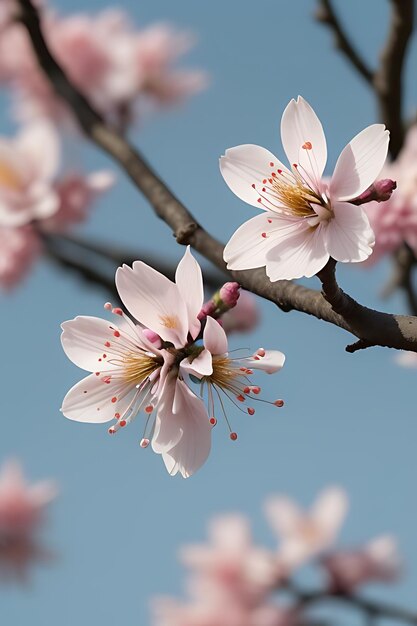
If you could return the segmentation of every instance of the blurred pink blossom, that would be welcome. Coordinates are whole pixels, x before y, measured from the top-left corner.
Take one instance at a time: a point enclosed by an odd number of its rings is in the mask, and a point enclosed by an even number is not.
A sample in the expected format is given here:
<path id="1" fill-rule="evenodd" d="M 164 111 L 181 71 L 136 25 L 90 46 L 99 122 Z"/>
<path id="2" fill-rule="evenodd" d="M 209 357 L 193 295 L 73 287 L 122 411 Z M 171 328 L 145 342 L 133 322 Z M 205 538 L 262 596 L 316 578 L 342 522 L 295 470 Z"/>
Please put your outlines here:
<path id="1" fill-rule="evenodd" d="M 175 62 L 193 45 L 190 36 L 176 31 L 168 25 L 155 25 L 138 31 L 133 29 L 130 17 L 119 10 L 106 10 L 93 17 L 82 13 L 63 18 L 48 11 L 43 13 L 43 29 L 52 51 L 70 78 L 100 112 L 113 118 L 115 122 L 125 123 L 130 121 L 135 112 L 136 105 L 144 100 L 153 104 L 166 105 L 174 104 L 202 89 L 206 83 L 205 75 L 199 71 L 175 69 Z M 0 40 L 0 76 L 16 89 L 18 114 L 22 117 L 45 114 L 56 119 L 67 113 L 61 101 L 57 99 L 35 60 L 27 36 L 20 25 L 9 27 Z"/>
<path id="2" fill-rule="evenodd" d="M 390 536 L 380 536 L 361 549 L 346 551 L 338 551 L 323 558 L 322 562 L 328 574 L 330 588 L 339 593 L 351 593 L 359 586 L 366 583 L 379 581 L 384 582 L 393 582 L 398 578 L 401 572 L 401 561 L 399 556 L 395 539 Z"/>
<path id="3" fill-rule="evenodd" d="M 10 289 L 20 282 L 29 271 L 41 252 L 41 245 L 39 237 L 32 225 L 26 225 L 18 228 L 0 227 L 0 287 L 4 289 Z"/>
<path id="4" fill-rule="evenodd" d="M 14 139 L 0 138 L 0 226 L 21 226 L 35 219 L 41 219 L 51 216 L 58 208 L 59 200 L 52 183 L 57 171 L 59 163 L 59 142 L 54 128 L 44 121 L 37 121 L 24 127 Z"/>
<path id="5" fill-rule="evenodd" d="M 241 289 L 240 296 L 235 307 L 222 316 L 222 321 L 223 327 L 226 333 L 229 334 L 233 332 L 250 332 L 256 328 L 260 320 L 260 310 L 255 296 L 249 292 Z"/>
<path id="6" fill-rule="evenodd" d="M 339 488 L 333 487 L 327 489 L 320 494 L 310 511 L 306 513 L 300 509 L 296 503 L 286 497 L 280 496 L 271 498 L 266 505 L 266 513 L 272 527 L 277 533 L 281 541 L 278 552 L 278 556 L 282 563 L 287 567 L 289 572 L 330 547 L 336 539 L 347 512 L 348 502 L 345 492 Z"/>
<path id="7" fill-rule="evenodd" d="M 388 201 L 382 203 L 372 202 L 364 206 L 375 234 L 376 241 L 373 253 L 367 262 L 368 264 L 377 262 L 382 256 L 393 252 L 405 241 L 417 255 L 417 126 L 412 126 L 408 132 L 404 146 L 398 157 L 394 162 L 386 164 L 380 176 L 396 180 L 397 188 Z"/>
<path id="8" fill-rule="evenodd" d="M 59 207 L 56 213 L 50 217 L 41 221 L 39 225 L 42 231 L 52 233 L 58 233 L 66 230 L 70 227 L 85 220 L 89 209 L 98 196 L 108 190 L 114 184 L 114 176 L 110 171 L 102 170 L 85 175 L 80 173 L 71 173 L 58 180 L 55 185 L 55 189 L 59 199 Z"/>
<path id="9" fill-rule="evenodd" d="M 397 364 L 403 367 L 410 368 L 417 368 L 417 353 L 413 352 L 404 351 L 400 351 L 394 357 Z"/>
<path id="10" fill-rule="evenodd" d="M 300 623 L 295 612 L 272 604 L 261 605 L 253 609 L 249 609 L 243 606 L 234 604 L 217 605 L 208 600 L 204 602 L 196 602 L 187 604 L 178 602 L 167 598 L 160 598 L 153 601 L 154 626 L 295 626 Z"/>
<path id="11" fill-rule="evenodd" d="M 55 497 L 57 493 L 56 485 L 51 481 L 43 481 L 29 486 L 24 479 L 20 464 L 16 461 L 9 461 L 3 465 L 0 474 L 0 574 L 6 578 L 24 578 L 28 567 L 32 560 L 46 555 L 45 551 L 37 542 L 37 533 L 39 528 L 44 521 L 45 508 Z"/>
<path id="12" fill-rule="evenodd" d="M 272 552 L 254 545 L 252 539 L 249 524 L 245 517 L 238 515 L 230 515 L 213 519 L 209 525 L 209 543 L 200 545 L 190 545 L 183 548 L 180 554 L 184 564 L 192 569 L 193 579 L 192 589 L 199 596 L 210 597 L 211 602 L 228 604 L 232 601 L 242 606 L 255 607 L 274 586 L 281 580 L 282 572 L 275 556 Z"/>

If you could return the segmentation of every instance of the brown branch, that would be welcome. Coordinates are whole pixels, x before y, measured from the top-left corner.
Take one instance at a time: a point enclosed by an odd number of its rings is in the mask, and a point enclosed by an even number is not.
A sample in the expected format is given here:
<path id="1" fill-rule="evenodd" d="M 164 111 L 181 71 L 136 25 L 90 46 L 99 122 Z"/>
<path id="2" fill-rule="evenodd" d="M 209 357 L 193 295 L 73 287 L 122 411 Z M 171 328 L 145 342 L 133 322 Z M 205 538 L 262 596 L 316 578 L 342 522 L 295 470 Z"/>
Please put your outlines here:
<path id="1" fill-rule="evenodd" d="M 335 45 L 345 56 L 367 83 L 372 84 L 373 78 L 373 73 L 356 49 L 343 28 L 331 0 L 319 0 L 319 5 L 316 14 L 316 19 L 327 26 L 333 32 Z"/>
<path id="2" fill-rule="evenodd" d="M 88 101 L 70 82 L 49 51 L 41 30 L 39 14 L 30 0 L 18 0 L 22 11 L 20 19 L 27 30 L 40 65 L 60 96 L 65 100 L 88 137 L 117 161 L 150 203 L 157 215 L 171 227 L 178 243 L 191 245 L 221 270 L 225 271 L 222 244 L 205 231 L 181 202 L 175 196 L 134 147 L 122 137 L 94 111 Z M 229 273 L 246 289 L 275 303 L 284 311 L 298 310 L 343 328 L 358 338 L 371 344 L 413 351 L 417 351 L 417 317 L 391 315 L 374 311 L 362 306 L 344 293 L 341 303 L 333 298 L 326 286 L 326 298 L 318 292 L 287 281 L 270 282 L 262 269 Z"/>
<path id="3" fill-rule="evenodd" d="M 417 613 L 402 608 L 397 606 L 377 601 L 370 600 L 353 594 L 346 594 L 335 592 L 328 590 L 304 591 L 300 589 L 291 582 L 285 588 L 295 596 L 297 603 L 297 609 L 302 610 L 309 606 L 327 601 L 331 601 L 344 604 L 360 611 L 368 616 L 379 618 L 391 619 L 414 625 L 417 625 Z"/>
<path id="4" fill-rule="evenodd" d="M 175 280 L 175 264 L 171 263 L 167 260 L 162 260 L 160 254 L 158 256 L 131 250 L 125 248 L 99 242 L 83 237 L 64 234 L 66 235 L 47 235 L 49 243 L 59 248 L 66 247 L 73 248 L 75 252 L 79 251 L 89 253 L 95 257 L 99 262 L 103 260 L 111 263 L 112 272 L 118 266 L 124 263 L 131 265 L 135 260 L 140 259 L 160 272 L 172 280 Z M 217 290 L 225 281 L 228 277 L 227 272 L 212 271 L 202 268 L 204 280 L 204 284 L 212 290 Z"/>
<path id="5" fill-rule="evenodd" d="M 390 143 L 390 151 L 393 158 L 397 156 L 404 142 L 404 125 L 402 117 L 403 69 L 406 52 L 412 33 L 414 25 L 414 0 L 390 0 L 391 8 L 390 28 L 386 44 L 381 53 L 379 67 L 375 74 L 373 82 L 379 104 L 380 118 L 389 129 L 391 134 Z"/>

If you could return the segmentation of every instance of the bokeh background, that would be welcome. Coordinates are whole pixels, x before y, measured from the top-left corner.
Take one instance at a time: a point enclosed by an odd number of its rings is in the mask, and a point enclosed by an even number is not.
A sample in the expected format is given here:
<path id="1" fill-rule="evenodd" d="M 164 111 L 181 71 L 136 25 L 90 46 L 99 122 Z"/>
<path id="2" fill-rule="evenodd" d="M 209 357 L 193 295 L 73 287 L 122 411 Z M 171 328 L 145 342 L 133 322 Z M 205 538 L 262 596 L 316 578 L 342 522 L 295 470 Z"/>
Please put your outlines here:
<path id="1" fill-rule="evenodd" d="M 224 511 L 242 511 L 252 517 L 256 539 L 272 547 L 274 540 L 263 517 L 262 504 L 268 494 L 285 492 L 307 505 L 326 484 L 341 484 L 350 494 L 352 507 L 341 538 L 346 545 L 357 544 L 388 530 L 397 536 L 406 562 L 406 576 L 397 586 L 369 588 L 369 594 L 416 608 L 417 568 L 417 458 L 416 371 L 397 367 L 392 350 L 372 349 L 349 355 L 343 351 L 350 338 L 341 330 L 294 312 L 285 315 L 269 303 L 260 301 L 263 321 L 252 336 L 234 336 L 232 348 L 266 346 L 284 350 L 288 360 L 282 374 L 260 381 L 270 398 L 283 397 L 287 404 L 280 412 L 261 405 L 252 419 L 230 408 L 229 416 L 239 441 L 231 442 L 221 419 L 213 434 L 213 451 L 207 464 L 190 480 L 169 477 L 159 456 L 138 448 L 142 430 L 139 420 L 113 438 L 108 436 L 106 426 L 77 424 L 67 420 L 58 412 L 63 395 L 83 374 L 65 358 L 59 342 L 60 322 L 79 314 L 102 315 L 107 294 L 44 262 L 11 294 L 1 296 L 1 413 L 0 459 L 17 456 L 32 479 L 54 477 L 60 482 L 61 496 L 52 507 L 44 540 L 57 551 L 57 562 L 34 570 L 31 583 L 24 587 L 0 586 L 0 610 L 7 626 L 68 626 L 89 624 L 138 626 L 150 623 L 148 599 L 157 594 L 181 594 L 181 568 L 176 559 L 178 545 L 204 539 L 207 518 Z M 139 26 L 163 20 L 195 32 L 200 41 L 186 61 L 210 72 L 211 87 L 178 110 L 156 116 L 134 132 L 134 138 L 146 156 L 205 227 L 224 240 L 253 212 L 230 193 L 219 174 L 217 160 L 227 147 L 243 143 L 258 143 L 283 156 L 278 133 L 280 116 L 289 99 L 300 93 L 313 105 L 322 120 L 328 139 L 330 169 L 346 141 L 377 118 L 373 95 L 332 47 L 331 34 L 313 20 L 314 1 L 291 2 L 262 0 L 256 3 L 143 0 L 139 3 L 118 0 L 117 6 L 130 12 Z M 177 263 L 182 253 L 165 224 L 156 219 L 146 202 L 119 171 L 117 186 L 98 204 L 83 232 L 103 240 L 130 246 L 140 253 L 152 252 Z M 336 4 L 355 41 L 371 63 L 375 61 L 387 30 L 388 2 L 353 0 Z M 389 272 L 388 263 L 373 268 L 339 267 L 340 283 L 349 293 L 370 306 L 406 312 L 401 296 L 381 303 L 378 294 Z M 413 41 L 406 70 L 405 107 L 411 114 L 417 105 L 416 49 Z M 103 0 L 56 0 L 56 8 L 63 12 L 96 11 L 107 6 Z M 85 145 L 81 156 L 89 169 L 113 165 L 94 149 Z M 12 132 L 7 100 L 2 98 L 1 131 Z M 355 615 L 345 612 L 341 622 L 354 623 Z"/>

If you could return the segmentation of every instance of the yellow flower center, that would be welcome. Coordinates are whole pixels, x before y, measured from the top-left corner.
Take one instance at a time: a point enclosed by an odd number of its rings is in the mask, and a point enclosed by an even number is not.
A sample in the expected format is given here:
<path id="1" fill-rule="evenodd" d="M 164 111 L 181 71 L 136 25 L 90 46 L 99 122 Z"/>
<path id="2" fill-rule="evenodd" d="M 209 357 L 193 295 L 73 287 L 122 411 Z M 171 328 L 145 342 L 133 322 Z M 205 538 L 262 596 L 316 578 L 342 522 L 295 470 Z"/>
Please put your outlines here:
<path id="1" fill-rule="evenodd" d="M 9 164 L 4 162 L 0 162 L 0 186 L 8 188 L 12 190 L 17 190 L 21 188 L 21 180 L 18 174 Z"/>
<path id="2" fill-rule="evenodd" d="M 156 357 L 143 353 L 134 353 L 132 352 L 124 355 L 121 366 L 123 370 L 123 379 L 128 383 L 133 383 L 137 385 L 143 382 L 147 378 L 156 370 L 161 366 Z"/>

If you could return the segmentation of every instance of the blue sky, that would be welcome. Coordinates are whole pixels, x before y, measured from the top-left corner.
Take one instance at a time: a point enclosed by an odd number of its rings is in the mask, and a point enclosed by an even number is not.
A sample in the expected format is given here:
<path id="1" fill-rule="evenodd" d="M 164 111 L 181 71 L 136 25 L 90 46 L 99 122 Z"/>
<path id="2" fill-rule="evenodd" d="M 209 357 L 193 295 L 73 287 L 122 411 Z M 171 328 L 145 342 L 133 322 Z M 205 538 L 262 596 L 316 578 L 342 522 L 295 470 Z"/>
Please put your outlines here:
<path id="1" fill-rule="evenodd" d="M 21 288 L 2 298 L 2 372 L 0 460 L 14 455 L 22 459 L 30 478 L 57 477 L 62 494 L 52 508 L 44 539 L 60 554 L 55 565 L 35 569 L 30 587 L 0 589 L 1 612 L 13 626 L 29 623 L 34 626 L 123 623 L 128 626 L 150 623 L 147 606 L 152 595 L 181 593 L 181 569 L 176 560 L 177 546 L 204 538 L 206 520 L 219 512 L 241 510 L 251 515 L 257 540 L 273 546 L 273 539 L 262 516 L 262 502 L 269 493 L 284 492 L 306 504 L 327 484 L 339 484 L 348 490 L 353 505 L 342 535 L 344 544 L 357 544 L 389 530 L 398 537 L 406 563 L 407 575 L 398 586 L 370 589 L 368 594 L 417 607 L 415 591 L 417 583 L 417 527 L 415 371 L 397 368 L 392 350 L 372 349 L 348 356 L 343 349 L 351 339 L 341 330 L 294 312 L 285 315 L 269 303 L 261 302 L 263 322 L 253 335 L 233 338 L 232 348 L 266 346 L 281 349 L 287 354 L 287 364 L 279 376 L 260 381 L 270 398 L 285 397 L 286 407 L 278 412 L 260 408 L 252 419 L 230 411 L 231 422 L 240 439 L 232 443 L 223 424 L 215 428 L 211 458 L 191 481 L 169 478 L 159 457 L 138 447 L 142 426 L 137 422 L 115 437 L 108 437 L 106 427 L 69 422 L 58 412 L 63 395 L 83 375 L 64 356 L 59 342 L 60 322 L 79 314 L 102 315 L 106 295 L 42 261 Z M 178 110 L 157 116 L 134 134 L 134 139 L 167 182 L 208 230 L 224 240 L 253 212 L 230 193 L 219 175 L 217 161 L 226 148 L 242 143 L 258 143 L 283 156 L 278 133 L 280 115 L 290 98 L 302 94 L 317 110 L 328 136 L 330 169 L 344 144 L 377 117 L 373 96 L 332 47 L 330 33 L 313 21 L 314 2 L 205 3 L 192 1 L 144 0 L 133 5 L 124 0 L 117 5 L 130 11 L 139 26 L 162 20 L 195 31 L 200 41 L 188 59 L 189 64 L 206 69 L 212 78 L 210 88 Z M 150 251 L 177 262 L 183 251 L 121 172 L 116 186 L 97 207 L 82 231 L 107 242 L 114 241 L 136 248 L 139 256 Z M 354 1 L 337 4 L 363 53 L 373 64 L 386 31 L 387 3 Z M 405 312 L 401 296 L 382 303 L 378 295 L 389 268 L 385 263 L 371 270 L 340 266 L 339 277 L 343 289 L 369 306 Z M 406 110 L 412 112 L 417 100 L 415 45 L 407 66 Z M 82 150 L 87 168 L 112 166 L 106 157 L 86 145 Z M 56 4 L 63 12 L 86 9 L 86 2 L 63 0 Z M 5 105 L 1 128 L 8 133 L 12 128 Z M 107 6 L 100 0 L 89 0 L 88 10 L 95 11 Z M 343 623 L 354 623 L 346 613 Z M 307 284 L 319 287 L 313 278 Z"/>

